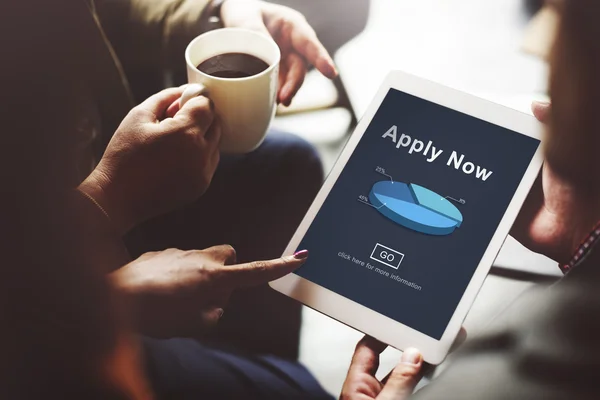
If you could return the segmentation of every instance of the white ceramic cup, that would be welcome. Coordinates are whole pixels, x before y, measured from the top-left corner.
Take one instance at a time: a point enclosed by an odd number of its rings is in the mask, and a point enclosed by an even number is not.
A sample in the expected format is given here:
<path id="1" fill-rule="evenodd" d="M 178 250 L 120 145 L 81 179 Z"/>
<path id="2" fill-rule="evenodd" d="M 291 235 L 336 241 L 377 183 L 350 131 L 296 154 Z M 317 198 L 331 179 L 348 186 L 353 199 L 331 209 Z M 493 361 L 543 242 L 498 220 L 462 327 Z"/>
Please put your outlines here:
<path id="1" fill-rule="evenodd" d="M 271 37 L 245 29 L 231 28 L 224 28 L 211 31 L 197 37 L 188 45 L 185 55 L 189 83 L 196 83 L 202 86 L 192 85 L 183 93 L 180 102 L 181 106 L 190 99 L 201 94 L 208 97 L 214 102 L 216 114 L 222 125 L 221 151 L 228 153 L 247 153 L 257 148 L 263 141 L 276 111 L 276 100 L 278 85 L 279 64 L 281 56 L 279 48 Z M 212 57 L 226 53 L 243 53 L 255 56 L 266 62 L 269 66 L 266 70 L 253 76 L 241 78 L 219 78 L 198 71 L 197 66 Z"/>

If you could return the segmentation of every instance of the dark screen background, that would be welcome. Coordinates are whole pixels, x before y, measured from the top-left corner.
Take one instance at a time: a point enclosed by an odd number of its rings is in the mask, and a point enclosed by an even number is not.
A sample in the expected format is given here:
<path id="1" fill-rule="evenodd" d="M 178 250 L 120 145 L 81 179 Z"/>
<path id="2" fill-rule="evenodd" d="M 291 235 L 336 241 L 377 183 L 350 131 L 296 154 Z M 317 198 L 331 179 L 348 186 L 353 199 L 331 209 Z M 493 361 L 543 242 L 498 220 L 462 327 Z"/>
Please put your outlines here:
<path id="1" fill-rule="evenodd" d="M 436 339 L 440 339 L 540 143 L 537 140 L 399 91 L 391 89 L 298 248 L 310 250 L 310 258 L 296 274 Z M 467 200 L 465 205 L 455 203 L 463 215 L 464 221 L 461 227 L 449 236 L 430 236 L 407 229 L 387 219 L 373 208 L 358 201 L 360 195 L 368 195 L 373 183 L 387 179 L 375 171 L 379 165 L 397 181 L 421 185 L 442 195 Z M 407 148 L 397 149 L 391 139 L 381 137 L 394 125 L 398 126 L 398 139 L 402 132 L 426 143 L 432 139 L 436 148 L 445 150 L 434 162 L 428 163 L 422 154 L 409 154 Z M 446 165 L 453 150 L 466 156 L 463 162 L 471 162 L 493 172 L 486 182 Z M 392 269 L 369 258 L 377 242 L 405 254 L 399 269 Z M 420 286 L 420 291 L 338 256 L 340 251 Z"/>

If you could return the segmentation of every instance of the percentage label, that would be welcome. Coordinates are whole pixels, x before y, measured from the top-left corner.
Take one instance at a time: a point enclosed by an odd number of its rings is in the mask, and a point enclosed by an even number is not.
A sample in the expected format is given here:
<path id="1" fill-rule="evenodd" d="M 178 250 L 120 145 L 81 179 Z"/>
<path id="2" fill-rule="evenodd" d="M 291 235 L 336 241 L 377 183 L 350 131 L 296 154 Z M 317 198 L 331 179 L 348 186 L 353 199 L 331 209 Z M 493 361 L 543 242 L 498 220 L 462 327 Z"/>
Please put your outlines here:
<path id="1" fill-rule="evenodd" d="M 368 196 L 361 195 L 359 196 L 359 200 L 360 200 L 364 202 L 367 202 L 368 204 L 369 200 L 367 197 Z"/>
<path id="2" fill-rule="evenodd" d="M 386 170 L 382 167 L 378 166 L 377 168 L 376 166 L 376 171 L 377 173 L 386 174 Z"/>
<path id="3" fill-rule="evenodd" d="M 463 198 L 457 199 L 453 198 L 453 197 L 448 196 L 444 198 L 441 198 L 441 200 L 447 199 L 461 204 L 464 205 L 466 204 L 466 200 L 462 199 Z"/>

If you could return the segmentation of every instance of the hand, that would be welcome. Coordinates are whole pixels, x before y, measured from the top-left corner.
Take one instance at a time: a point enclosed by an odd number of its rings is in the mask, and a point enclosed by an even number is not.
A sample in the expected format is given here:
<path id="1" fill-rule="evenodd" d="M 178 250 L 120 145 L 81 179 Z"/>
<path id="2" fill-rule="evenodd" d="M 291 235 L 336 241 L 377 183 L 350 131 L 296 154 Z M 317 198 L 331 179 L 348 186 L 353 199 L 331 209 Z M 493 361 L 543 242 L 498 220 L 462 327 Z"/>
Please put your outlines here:
<path id="1" fill-rule="evenodd" d="M 213 122 L 213 112 L 210 100 L 204 97 L 198 97 L 191 100 L 171 118 L 166 116 L 167 110 L 182 94 L 184 87 L 165 90 L 149 98 L 130 112 L 119 126 L 98 166 L 78 188 L 95 200 L 105 211 L 119 232 L 123 233 L 142 221 L 193 201 L 203 194 L 209 185 L 219 161 L 218 145 L 221 132 L 220 126 Z"/>
<path id="2" fill-rule="evenodd" d="M 111 274 L 111 279 L 119 291 L 128 295 L 133 301 L 140 330 L 146 334 L 159 337 L 192 336 L 205 331 L 216 324 L 222 315 L 232 291 L 237 288 L 260 285 L 284 276 L 300 267 L 306 260 L 308 252 L 300 252 L 293 256 L 267 261 L 259 261 L 246 264 L 232 265 L 235 261 L 235 252 L 232 247 L 223 245 L 199 251 L 184 251 L 172 249 L 154 253 L 148 253 Z"/>
<path id="3" fill-rule="evenodd" d="M 591 230 L 598 220 L 597 209 L 597 203 L 594 199 L 587 196 L 587 190 L 579 182 L 564 178 L 562 174 L 557 173 L 553 157 L 548 157 L 544 165 L 542 171 L 530 193 L 511 231 L 511 235 L 531 250 L 545 255 L 561 263 L 568 262 L 575 248 Z M 543 123 L 549 123 L 551 110 L 550 104 L 542 103 L 533 103 L 534 115 Z"/>
<path id="4" fill-rule="evenodd" d="M 421 378 L 423 359 L 418 350 L 410 348 L 404 351 L 400 362 L 388 376 L 381 383 L 375 376 L 379 366 L 379 356 L 388 346 L 366 335 L 357 345 L 346 380 L 339 400 L 403 400 L 410 396 Z"/>
<path id="5" fill-rule="evenodd" d="M 303 15 L 291 8 L 266 2 L 253 0 L 227 0 L 222 4 L 221 15 L 225 26 L 244 28 L 260 32 L 271 36 L 279 45 L 282 55 L 280 67 L 278 101 L 289 107 L 293 98 L 303 83 L 307 70 L 307 63 L 313 65 L 325 76 L 331 79 L 338 75 L 332 59 L 318 39 L 316 34 L 307 22 Z"/>
<path id="6" fill-rule="evenodd" d="M 379 356 L 388 346 L 371 337 L 365 336 L 357 345 L 339 400 L 403 400 L 409 397 L 420 380 L 424 372 L 423 357 L 417 349 L 409 348 L 404 351 L 399 364 L 380 382 L 375 376 L 379 367 Z M 450 351 L 452 352 L 466 340 L 466 330 L 462 327 Z"/>

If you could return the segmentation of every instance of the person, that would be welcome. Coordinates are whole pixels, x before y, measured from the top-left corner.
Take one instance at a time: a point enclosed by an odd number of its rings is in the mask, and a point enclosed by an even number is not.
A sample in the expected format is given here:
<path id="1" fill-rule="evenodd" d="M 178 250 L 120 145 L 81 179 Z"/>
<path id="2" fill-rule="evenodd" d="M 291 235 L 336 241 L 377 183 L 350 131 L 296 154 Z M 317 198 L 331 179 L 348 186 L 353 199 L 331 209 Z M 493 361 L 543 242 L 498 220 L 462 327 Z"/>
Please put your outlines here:
<path id="1" fill-rule="evenodd" d="M 91 103 L 97 102 L 100 116 L 86 118 L 102 128 L 95 138 L 82 135 L 82 149 L 88 152 L 76 180 L 83 180 L 103 151 L 126 112 L 133 105 L 128 98 L 140 101 L 164 88 L 165 76 L 170 76 L 174 85 L 178 86 L 186 81 L 183 51 L 192 38 L 205 30 L 207 15 L 218 4 L 223 25 L 227 27 L 241 27 L 272 35 L 278 42 L 284 54 L 280 76 L 279 102 L 288 106 L 301 85 L 309 65 L 313 65 L 327 77 L 333 78 L 336 73 L 331 58 L 302 14 L 282 5 L 253 0 L 199 1 L 162 1 L 152 0 L 134 1 L 94 0 L 92 12 L 109 43 L 99 40 L 95 53 L 104 54 L 104 64 L 95 54 L 97 74 L 106 80 L 93 94 Z M 135 224 L 125 237 L 128 252 L 135 258 L 147 252 L 168 248 L 195 249 L 228 243 L 234 247 L 240 262 L 271 258 L 280 255 L 322 183 L 323 173 L 319 158 L 312 146 L 294 136 L 280 132 L 271 132 L 259 150 L 247 155 L 223 156 L 211 185 L 200 199 L 187 206 L 154 212 L 149 220 Z M 301 317 L 301 307 L 289 299 L 274 293 L 264 286 L 236 291 L 220 324 L 211 334 L 204 334 L 203 339 L 227 344 L 255 353 L 269 353 L 292 359 L 297 358 Z M 343 32 L 334 36 L 331 25 L 325 25 L 326 43 L 332 51 L 365 26 L 353 17 L 354 32 L 342 23 Z M 119 68 L 115 71 L 113 58 L 107 54 L 107 47 L 114 50 Z M 243 208 L 238 205 L 236 195 L 240 192 L 246 193 Z M 302 3 L 307 12 L 315 8 Z M 320 15 L 333 10 L 320 8 Z M 93 190 L 90 184 L 84 184 L 85 190 Z M 89 106 L 81 114 L 89 114 Z M 123 265 L 124 258 L 114 266 Z"/>
<path id="2" fill-rule="evenodd" d="M 467 344 L 440 376 L 426 387 L 412 395 L 425 365 L 418 349 L 406 349 L 398 365 L 382 383 L 375 378 L 379 354 L 386 346 L 370 338 L 364 338 L 357 346 L 341 397 L 345 400 L 362 399 L 394 400 L 411 399 L 595 399 L 600 397 L 599 375 L 600 367 L 600 299 L 597 294 L 600 277 L 600 254 L 597 248 L 600 232 L 600 171 L 597 167 L 597 156 L 600 149 L 600 127 L 596 109 L 600 101 L 600 83 L 597 72 L 600 67 L 600 44 L 595 38 L 599 37 L 600 4 L 593 0 L 553 2 L 561 17 L 559 30 L 550 59 L 551 63 L 550 91 L 553 105 L 536 103 L 532 108 L 536 117 L 547 125 L 545 148 L 546 161 L 539 179 L 529 196 L 512 230 L 513 235 L 532 250 L 546 255 L 558 261 L 566 276 L 549 289 L 533 292 L 513 303 L 507 311 L 493 323 L 488 332 Z"/>
<path id="3" fill-rule="evenodd" d="M 3 25 L 18 40 L 5 43 L 10 59 L 3 88 L 13 101 L 5 105 L 9 148 L 18 149 L 23 161 L 6 154 L 14 167 L 5 166 L 1 171 L 13 173 L 3 181 L 11 194 L 8 209 L 17 210 L 14 221 L 7 216 L 7 227 L 15 228 L 17 247 L 6 249 L 7 259 L 28 267 L 13 273 L 6 282 L 35 282 L 22 294 L 7 288 L 5 305 L 21 298 L 25 312 L 43 317 L 22 326 L 9 317 L 11 343 L 26 343 L 24 331 L 35 336 L 53 329 L 14 375 L 7 391 L 41 395 L 50 387 L 65 394 L 64 379 L 83 379 L 72 388 L 101 387 L 103 379 L 122 381 L 128 386 L 146 379 L 138 371 L 136 338 L 118 333 L 121 326 L 161 337 L 199 334 L 220 319 L 233 289 L 267 282 L 300 266 L 307 253 L 271 261 L 247 262 L 279 253 L 321 183 L 322 171 L 313 148 L 289 135 L 273 135 L 260 149 L 249 155 L 221 160 L 217 147 L 220 131 L 208 99 L 200 97 L 189 102 L 172 117 L 166 117 L 167 108 L 181 95 L 182 87 L 162 91 L 133 108 L 137 78 L 157 77 L 156 71 L 183 69 L 183 60 L 177 56 L 193 36 L 201 32 L 207 1 L 59 1 L 3 4 Z M 161 341 L 143 338 L 144 360 L 152 381 L 139 385 L 135 396 L 152 391 L 159 396 L 199 396 L 219 390 L 222 397 L 253 396 L 324 397 L 324 392 L 306 370 L 294 362 L 271 356 L 243 355 L 184 340 Z M 284 51 L 278 101 L 288 105 L 302 83 L 309 62 L 330 78 L 336 75 L 332 60 L 304 18 L 289 8 L 257 1 L 225 0 L 220 13 L 226 26 L 241 26 L 273 35 Z M 287 313 L 291 322 L 275 331 L 261 324 L 270 313 L 269 306 L 277 306 L 284 301 L 271 302 L 252 291 L 261 306 L 250 315 L 242 314 L 244 325 L 236 325 L 239 343 L 252 337 L 252 329 L 265 345 L 297 339 L 299 312 Z M 141 229 L 143 250 L 133 236 L 127 249 L 118 238 L 133 227 L 193 200 L 206 191 L 202 201 L 183 212 L 163 219 L 172 229 L 153 221 Z M 39 357 L 39 365 L 57 369 L 33 386 L 26 386 L 27 372 L 39 379 L 39 370 L 31 365 Z M 277 187 L 290 209 L 273 207 L 262 195 Z M 227 200 L 237 200 L 240 190 L 248 196 L 243 215 L 234 215 Z M 132 308 L 135 318 L 129 325 L 124 310 L 109 307 L 113 295 Z M 111 368 L 92 378 L 88 368 L 76 369 L 83 364 L 96 368 L 112 353 Z M 2 365 L 18 366 L 18 356 L 29 353 L 19 344 Z M 44 254 L 27 254 L 24 227 L 34 232 L 29 244 Z M 201 251 L 201 238 L 237 246 L 211 246 Z M 54 276 L 38 269 L 45 263 L 58 267 Z M 172 235 L 183 232 L 180 219 L 198 236 Z M 167 364 L 183 355 L 191 356 L 186 364 Z M 60 301 L 49 301 L 49 287 L 59 294 Z M 198 369 L 206 369 L 221 376 L 197 375 Z M 103 273 L 117 293 L 104 287 Z M 145 252 L 132 262 L 128 253 Z M 165 245 L 169 240 L 182 241 L 176 246 Z M 30 147 L 19 141 L 31 137 Z M 74 248 L 66 251 L 64 242 L 72 243 Z M 235 315 L 235 307 L 228 307 L 228 315 Z M 30 226 L 35 219 L 43 228 Z"/>

